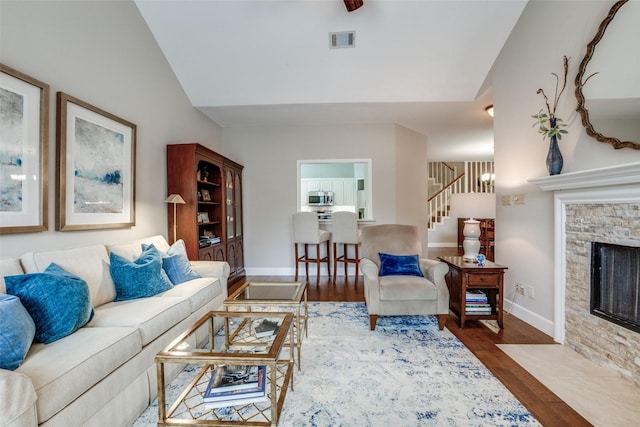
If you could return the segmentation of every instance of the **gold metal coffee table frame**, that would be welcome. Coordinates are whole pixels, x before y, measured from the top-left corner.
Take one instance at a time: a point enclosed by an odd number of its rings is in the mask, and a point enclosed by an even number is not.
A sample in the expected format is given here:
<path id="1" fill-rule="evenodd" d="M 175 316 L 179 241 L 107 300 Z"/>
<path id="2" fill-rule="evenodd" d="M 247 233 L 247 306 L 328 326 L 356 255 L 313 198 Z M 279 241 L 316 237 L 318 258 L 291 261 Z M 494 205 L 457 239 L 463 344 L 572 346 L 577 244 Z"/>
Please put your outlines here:
<path id="1" fill-rule="evenodd" d="M 268 319 L 281 319 L 281 326 L 271 341 L 267 342 L 255 338 L 252 325 L 254 321 L 267 317 L 264 312 L 224 311 L 211 311 L 201 318 L 155 357 L 158 382 L 158 426 L 220 426 L 243 425 L 276 427 L 283 407 L 288 386 L 293 390 L 293 352 L 289 352 L 288 359 L 280 359 L 280 353 L 287 340 L 293 341 L 293 314 L 289 312 L 268 312 Z M 216 366 L 260 365 L 267 366 L 267 378 L 268 402 L 242 404 L 235 407 L 207 409 L 202 398 L 211 374 Z M 165 364 L 190 364 L 201 365 L 200 370 L 175 401 L 167 408 L 166 395 Z M 215 333 L 221 326 L 224 330 L 224 337 Z"/>
<path id="2" fill-rule="evenodd" d="M 223 303 L 225 310 L 236 309 L 246 310 L 250 312 L 262 307 L 271 312 L 275 308 L 294 312 L 294 340 L 285 343 L 293 352 L 297 350 L 297 360 L 298 370 L 301 370 L 301 346 L 303 335 L 308 338 L 308 315 L 307 282 L 302 281 L 294 282 L 247 282 L 234 291 Z"/>

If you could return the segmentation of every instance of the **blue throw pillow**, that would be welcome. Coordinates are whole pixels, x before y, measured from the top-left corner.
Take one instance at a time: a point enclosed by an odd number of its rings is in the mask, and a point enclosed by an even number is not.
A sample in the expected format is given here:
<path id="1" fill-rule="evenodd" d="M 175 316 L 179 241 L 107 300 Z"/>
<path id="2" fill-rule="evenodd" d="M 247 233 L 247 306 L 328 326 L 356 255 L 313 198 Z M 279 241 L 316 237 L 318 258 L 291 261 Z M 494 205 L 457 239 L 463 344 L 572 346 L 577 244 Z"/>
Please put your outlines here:
<path id="1" fill-rule="evenodd" d="M 52 263 L 41 273 L 35 273 L 5 277 L 7 293 L 18 296 L 35 323 L 35 341 L 48 344 L 73 333 L 90 321 L 94 314 L 90 299 L 89 288 L 84 280 L 66 271 L 56 264 Z"/>
<path id="2" fill-rule="evenodd" d="M 380 276 L 396 276 L 400 275 L 409 276 L 415 276 L 424 277 L 420 269 L 419 264 L 418 255 L 394 255 L 382 253 L 379 253 L 381 263 L 380 268 Z"/>
<path id="3" fill-rule="evenodd" d="M 166 254 L 162 254 L 162 267 L 173 285 L 177 285 L 184 282 L 202 277 L 192 270 L 187 254 L 184 242 L 180 239 L 175 242 L 169 249 Z M 143 251 L 147 249 L 150 245 L 142 244 Z"/>
<path id="4" fill-rule="evenodd" d="M 27 311 L 21 303 L 19 298 L 13 295 L 4 294 L 0 294 L 0 336 L 0 369 L 14 370 L 20 366 L 26 355 L 33 341 L 35 334 L 35 324 Z"/>
<path id="5" fill-rule="evenodd" d="M 115 301 L 120 301 L 153 296 L 171 289 L 173 285 L 162 268 L 162 257 L 160 251 L 153 245 L 149 245 L 136 260 L 132 262 L 121 256 L 113 252 L 110 253 L 110 272 L 116 288 L 116 297 Z"/>

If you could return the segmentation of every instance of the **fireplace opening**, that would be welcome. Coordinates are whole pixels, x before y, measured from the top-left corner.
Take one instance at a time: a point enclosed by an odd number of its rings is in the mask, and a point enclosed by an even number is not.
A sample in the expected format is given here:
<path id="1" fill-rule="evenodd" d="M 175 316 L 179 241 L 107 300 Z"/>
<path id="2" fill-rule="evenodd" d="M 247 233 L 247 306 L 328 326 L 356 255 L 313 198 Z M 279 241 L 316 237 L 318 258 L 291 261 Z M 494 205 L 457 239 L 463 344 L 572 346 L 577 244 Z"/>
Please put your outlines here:
<path id="1" fill-rule="evenodd" d="M 591 242 L 591 296 L 590 300 L 591 314 L 602 318 L 636 332 L 640 333 L 640 247 L 632 247 L 607 243 Z"/>

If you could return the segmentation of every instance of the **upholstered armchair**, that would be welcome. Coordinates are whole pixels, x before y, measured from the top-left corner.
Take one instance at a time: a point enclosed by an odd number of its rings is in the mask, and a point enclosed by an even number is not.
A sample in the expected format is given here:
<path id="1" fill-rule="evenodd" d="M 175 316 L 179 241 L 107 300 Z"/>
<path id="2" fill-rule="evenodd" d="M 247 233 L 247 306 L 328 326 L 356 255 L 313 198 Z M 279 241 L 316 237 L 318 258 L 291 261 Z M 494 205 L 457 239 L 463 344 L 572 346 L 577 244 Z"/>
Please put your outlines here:
<path id="1" fill-rule="evenodd" d="M 449 292 L 444 278 L 449 269 L 445 263 L 421 257 L 421 244 L 417 226 L 388 224 L 364 227 L 362 231 L 362 244 L 363 258 L 360 263 L 360 269 L 364 277 L 364 295 L 370 319 L 370 329 L 374 331 L 378 316 L 399 315 L 437 315 L 439 328 L 443 330 L 449 310 Z"/>

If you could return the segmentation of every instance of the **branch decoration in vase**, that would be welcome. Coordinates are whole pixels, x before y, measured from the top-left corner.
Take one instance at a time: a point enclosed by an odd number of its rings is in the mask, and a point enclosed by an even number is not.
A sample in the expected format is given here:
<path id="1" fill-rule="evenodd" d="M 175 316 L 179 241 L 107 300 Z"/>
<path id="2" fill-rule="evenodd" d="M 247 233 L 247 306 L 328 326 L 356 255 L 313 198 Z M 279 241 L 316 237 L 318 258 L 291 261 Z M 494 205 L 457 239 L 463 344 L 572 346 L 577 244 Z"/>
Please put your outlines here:
<path id="1" fill-rule="evenodd" d="M 537 89 L 537 94 L 542 94 L 545 102 L 546 111 L 542 108 L 538 114 L 530 116 L 536 120 L 532 127 L 538 126 L 538 133 L 543 134 L 543 142 L 548 136 L 550 140 L 550 145 L 546 161 L 546 165 L 550 175 L 556 175 L 561 172 L 563 165 L 563 159 L 558 144 L 558 140 L 561 140 L 563 134 L 567 134 L 569 132 L 562 128 L 567 126 L 560 118 L 556 116 L 556 112 L 559 100 L 566 87 L 567 81 L 569 59 L 565 55 L 563 59 L 564 75 L 562 81 L 562 86 L 560 89 L 560 76 L 555 73 L 550 73 L 555 76 L 556 82 L 554 96 L 551 101 L 542 88 Z"/>

